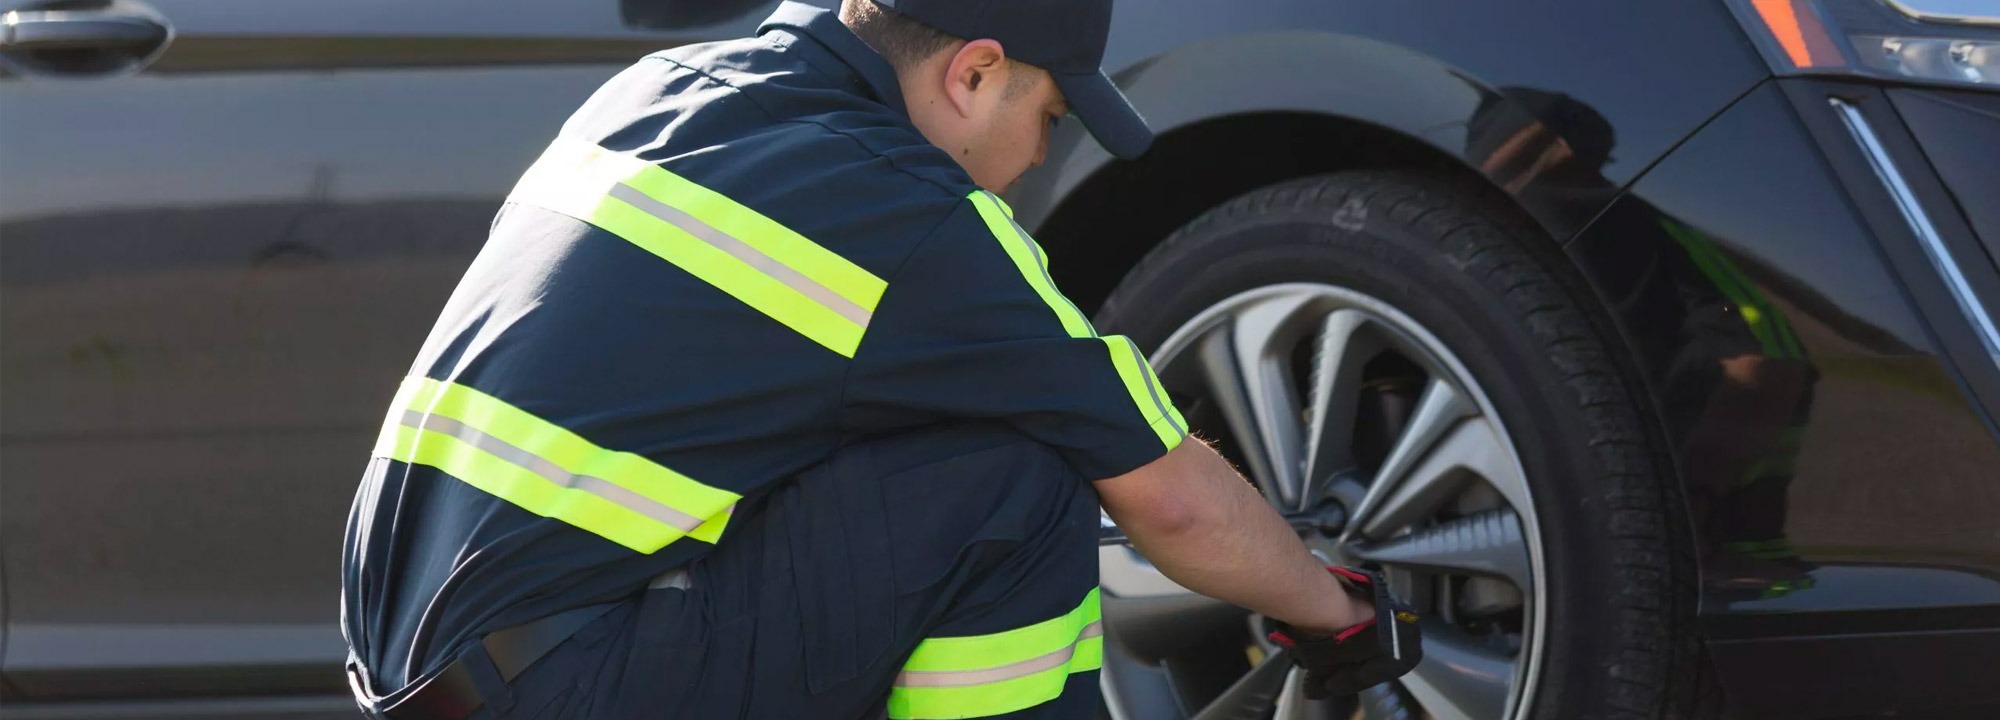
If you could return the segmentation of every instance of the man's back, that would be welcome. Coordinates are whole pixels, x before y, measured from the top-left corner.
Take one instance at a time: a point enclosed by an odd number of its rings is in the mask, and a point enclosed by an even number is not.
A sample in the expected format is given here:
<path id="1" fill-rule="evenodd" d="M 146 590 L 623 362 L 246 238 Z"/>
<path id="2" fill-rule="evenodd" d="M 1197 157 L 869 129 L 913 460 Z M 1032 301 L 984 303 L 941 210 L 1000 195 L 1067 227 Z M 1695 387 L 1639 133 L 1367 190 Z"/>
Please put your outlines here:
<path id="1" fill-rule="evenodd" d="M 728 515 L 709 512 L 813 465 L 849 437 L 922 420 L 893 417 L 858 419 L 842 409 L 843 380 L 896 266 L 974 187 L 954 164 L 863 88 L 808 37 L 769 36 L 683 48 L 645 58 L 609 82 L 576 113 L 495 219 L 491 236 L 444 310 L 388 418 L 362 493 L 375 495 L 367 534 L 350 533 L 349 631 L 389 688 L 418 676 L 464 639 L 559 610 L 617 596 L 711 548 L 712 532 L 680 539 L 687 516 L 726 527 Z M 396 446 L 399 433 L 415 452 L 461 454 L 438 464 L 482 465 L 499 458 L 526 470 L 512 489 L 476 487 Z M 689 510 L 676 509 L 672 491 L 644 487 L 649 473 L 604 472 L 621 453 L 711 489 Z M 518 437 L 506 437 L 508 418 L 407 424 L 401 416 L 443 396 L 467 416 L 515 415 Z M 575 443 L 537 441 L 560 428 Z M 612 194 L 609 173 L 635 176 Z"/>

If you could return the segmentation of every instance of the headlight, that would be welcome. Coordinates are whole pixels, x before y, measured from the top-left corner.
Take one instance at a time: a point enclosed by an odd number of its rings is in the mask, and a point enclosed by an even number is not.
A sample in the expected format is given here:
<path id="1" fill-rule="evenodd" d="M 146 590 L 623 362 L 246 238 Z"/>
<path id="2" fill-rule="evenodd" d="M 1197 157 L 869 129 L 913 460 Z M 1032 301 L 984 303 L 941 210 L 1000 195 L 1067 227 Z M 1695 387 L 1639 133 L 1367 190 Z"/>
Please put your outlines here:
<path id="1" fill-rule="evenodd" d="M 1862 63 L 1878 71 L 1910 77 L 2000 85 L 2000 42 L 1893 36 L 1856 35 L 1853 40 Z"/>
<path id="2" fill-rule="evenodd" d="M 1758 46 L 1781 74 L 1856 74 L 1903 80 L 2000 88 L 2000 0 L 1728 0 Z"/>

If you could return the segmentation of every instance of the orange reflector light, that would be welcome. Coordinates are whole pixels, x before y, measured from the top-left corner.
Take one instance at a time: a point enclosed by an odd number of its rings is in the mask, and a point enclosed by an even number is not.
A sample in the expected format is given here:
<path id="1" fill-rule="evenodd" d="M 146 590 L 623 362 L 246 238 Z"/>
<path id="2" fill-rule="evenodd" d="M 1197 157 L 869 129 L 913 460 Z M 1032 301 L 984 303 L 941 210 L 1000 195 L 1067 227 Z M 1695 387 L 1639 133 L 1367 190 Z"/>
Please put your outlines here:
<path id="1" fill-rule="evenodd" d="M 1811 6 L 1810 0 L 1750 0 L 1763 24 L 1773 35 L 1795 68 L 1834 67 L 1844 66 L 1844 59 Z"/>

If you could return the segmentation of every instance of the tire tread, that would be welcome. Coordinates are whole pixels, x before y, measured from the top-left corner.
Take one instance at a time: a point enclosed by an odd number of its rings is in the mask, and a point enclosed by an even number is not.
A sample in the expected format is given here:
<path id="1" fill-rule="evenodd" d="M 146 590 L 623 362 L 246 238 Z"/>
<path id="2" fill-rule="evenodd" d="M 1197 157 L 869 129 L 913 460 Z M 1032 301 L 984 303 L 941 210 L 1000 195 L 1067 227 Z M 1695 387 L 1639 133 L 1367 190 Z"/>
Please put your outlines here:
<path id="1" fill-rule="evenodd" d="M 1412 171 L 1353 171 L 1296 180 L 1254 191 L 1221 205 L 1176 232 L 1136 265 L 1104 305 L 1104 316 L 1122 316 L 1132 287 L 1142 287 L 1166 273 L 1175 259 L 1231 229 L 1259 222 L 1260 218 L 1339 209 L 1358 200 L 1370 213 L 1383 212 L 1395 223 L 1433 240 L 1445 251 L 1447 260 L 1502 299 L 1527 332 L 1547 349 L 1554 373 L 1589 430 L 1587 445 L 1600 469 L 1616 564 L 1615 629 L 1617 651 L 1610 657 L 1604 697 L 1578 707 L 1549 696 L 1562 690 L 1564 673 L 1590 670 L 1544 666 L 1536 716 L 1549 717 L 1552 704 L 1566 706 L 1563 717 L 1647 719 L 1720 716 L 1721 696 L 1694 625 L 1693 559 L 1676 483 L 1666 482 L 1672 467 L 1643 418 L 1644 398 L 1630 368 L 1613 355 L 1616 334 L 1555 242 L 1502 213 L 1483 212 L 1490 200 L 1455 178 Z"/>

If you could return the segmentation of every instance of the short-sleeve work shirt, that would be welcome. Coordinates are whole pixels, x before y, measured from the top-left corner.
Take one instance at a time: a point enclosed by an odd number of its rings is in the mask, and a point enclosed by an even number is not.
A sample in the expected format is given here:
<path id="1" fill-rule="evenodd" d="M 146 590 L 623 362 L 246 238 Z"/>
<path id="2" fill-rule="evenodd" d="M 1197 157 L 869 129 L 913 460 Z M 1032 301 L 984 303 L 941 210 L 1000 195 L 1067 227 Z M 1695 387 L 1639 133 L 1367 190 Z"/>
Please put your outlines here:
<path id="1" fill-rule="evenodd" d="M 891 67 L 823 9 L 788 3 L 748 39 L 683 47 L 648 56 L 609 80 L 573 115 L 517 185 L 394 398 L 354 507 L 346 545 L 345 629 L 384 690 L 422 675 L 471 638 L 573 606 L 615 597 L 727 540 L 735 517 L 754 511 L 759 494 L 826 459 L 845 442 L 965 420 L 1001 422 L 1056 449 L 1086 478 L 1108 478 L 1145 465 L 1179 444 L 1187 430 L 1137 348 L 1123 337 L 1101 336 L 1050 281 L 1042 251 L 1000 198 L 979 189 L 949 155 L 927 142 L 909 121 Z"/>

